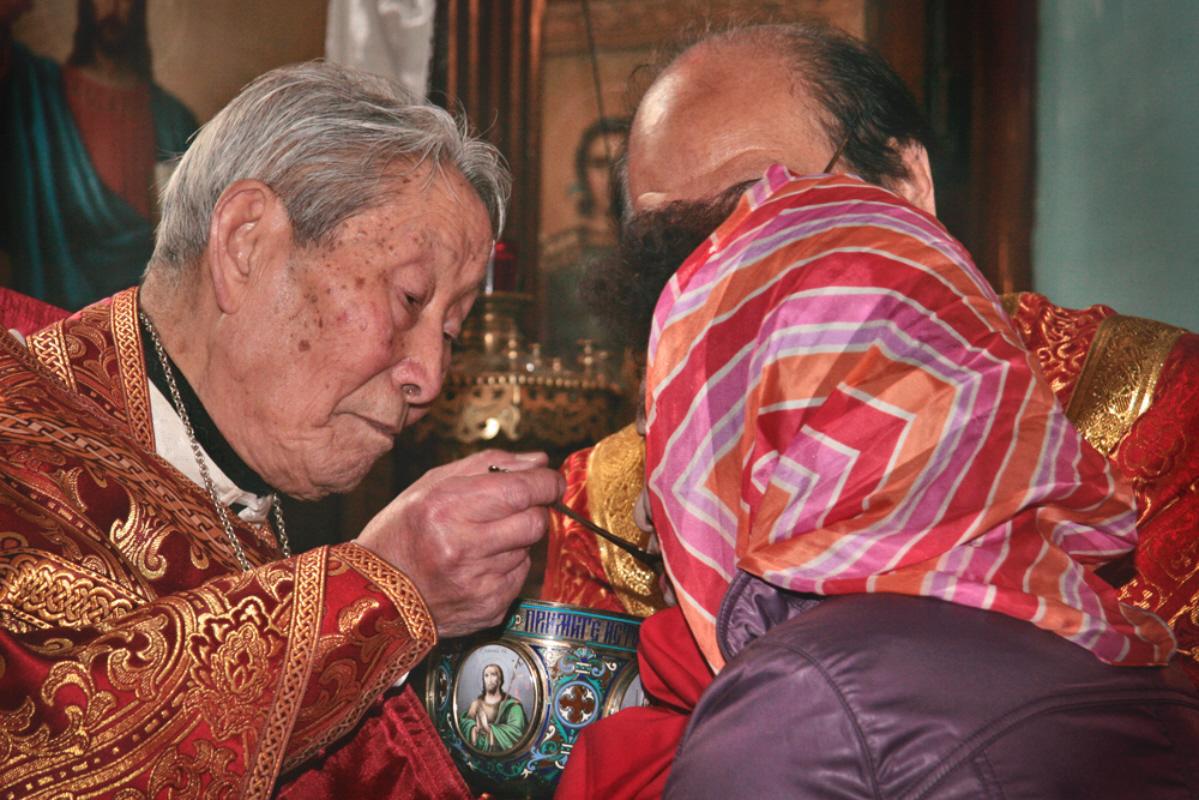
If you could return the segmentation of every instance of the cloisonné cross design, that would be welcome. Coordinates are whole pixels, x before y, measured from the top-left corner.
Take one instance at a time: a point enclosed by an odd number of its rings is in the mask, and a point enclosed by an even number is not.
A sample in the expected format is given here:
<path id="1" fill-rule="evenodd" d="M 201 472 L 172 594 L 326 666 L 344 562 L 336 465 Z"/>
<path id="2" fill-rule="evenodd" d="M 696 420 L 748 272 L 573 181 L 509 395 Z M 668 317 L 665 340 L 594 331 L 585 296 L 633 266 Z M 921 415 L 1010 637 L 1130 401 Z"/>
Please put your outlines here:
<path id="1" fill-rule="evenodd" d="M 590 688 L 579 684 L 574 684 L 559 694 L 557 702 L 560 714 L 565 721 L 573 725 L 579 725 L 589 718 L 594 712 L 596 708 L 596 697 Z"/>

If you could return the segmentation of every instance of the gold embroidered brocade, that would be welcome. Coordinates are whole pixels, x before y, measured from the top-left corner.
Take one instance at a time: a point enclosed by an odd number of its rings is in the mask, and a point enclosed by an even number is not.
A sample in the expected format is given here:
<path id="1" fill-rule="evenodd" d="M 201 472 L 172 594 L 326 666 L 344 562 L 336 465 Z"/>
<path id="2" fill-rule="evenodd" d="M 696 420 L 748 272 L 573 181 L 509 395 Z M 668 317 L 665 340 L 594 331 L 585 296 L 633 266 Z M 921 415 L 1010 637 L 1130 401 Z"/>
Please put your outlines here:
<path id="1" fill-rule="evenodd" d="M 1078 383 L 1066 413 L 1090 444 L 1105 455 L 1110 455 L 1124 438 L 1137 420 L 1151 405 L 1157 381 L 1166 359 L 1183 330 L 1163 323 L 1136 317 L 1116 315 L 1104 319 L 1087 354 Z"/>
<path id="2" fill-rule="evenodd" d="M 1040 334 L 1055 344 L 1049 369 L 1078 378 L 1073 391 L 1062 397 L 1061 375 L 1046 375 L 1054 390 L 1067 405 L 1066 414 L 1090 444 L 1105 455 L 1111 456 L 1137 420 L 1151 406 L 1157 381 L 1167 357 L 1185 330 L 1149 319 L 1113 314 L 1100 321 L 1088 348 L 1083 353 L 1070 327 L 1095 311 L 1075 312 L 1047 304 L 1056 325 Z M 1006 314 L 1016 320 L 1026 293 L 1008 293 L 999 297 Z M 1042 360 L 1040 366 L 1044 375 L 1048 364 Z"/>
<path id="3" fill-rule="evenodd" d="M 147 384 L 136 318 L 136 291 L 127 291 L 30 337 L 28 350 L 0 331 L 0 631 L 0 799 L 110 795 L 129 800 L 162 796 L 267 798 L 281 769 L 298 764 L 351 728 L 374 699 L 422 657 L 437 640 L 432 619 L 410 580 L 353 543 L 323 548 L 283 561 L 266 529 L 233 520 L 255 570 L 242 573 L 206 494 L 154 454 Z"/>
<path id="4" fill-rule="evenodd" d="M 650 536 L 636 526 L 633 514 L 634 507 L 644 485 L 645 455 L 644 439 L 636 430 L 634 425 L 630 425 L 598 442 L 588 458 L 586 486 L 589 510 L 593 521 L 622 539 L 644 549 Z M 604 570 L 618 598 L 630 614 L 645 617 L 665 607 L 656 574 L 630 554 L 600 537 L 596 537 Z"/>

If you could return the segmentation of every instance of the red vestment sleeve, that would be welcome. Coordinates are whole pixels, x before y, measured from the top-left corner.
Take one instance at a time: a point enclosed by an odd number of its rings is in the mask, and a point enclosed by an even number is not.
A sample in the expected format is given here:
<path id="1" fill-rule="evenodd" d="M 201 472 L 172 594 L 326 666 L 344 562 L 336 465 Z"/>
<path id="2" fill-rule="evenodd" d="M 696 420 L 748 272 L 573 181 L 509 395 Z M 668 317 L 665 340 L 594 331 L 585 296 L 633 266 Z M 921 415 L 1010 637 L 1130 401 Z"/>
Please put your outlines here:
<path id="1" fill-rule="evenodd" d="M 585 606 L 589 608 L 627 613 L 626 609 L 614 592 L 605 570 L 595 535 L 585 527 L 555 511 L 551 511 L 545 576 L 540 599 Z M 591 518 L 587 490 L 588 463 L 593 449 L 587 448 L 573 453 L 565 460 L 560 470 L 567 483 L 562 503 L 585 518 Z"/>
<path id="2" fill-rule="evenodd" d="M 245 572 L 222 576 L 80 626 L 73 603 L 84 597 L 89 607 L 106 597 L 115 608 L 128 607 L 130 597 L 86 567 L 47 551 L 16 546 L 9 540 L 4 549 L 4 589 L 0 608 L 0 797 L 89 796 L 153 797 L 165 793 L 201 796 L 268 797 L 282 764 L 298 760 L 351 727 L 378 693 L 423 656 L 435 641 L 434 623 L 406 577 L 353 543 L 320 549 Z"/>

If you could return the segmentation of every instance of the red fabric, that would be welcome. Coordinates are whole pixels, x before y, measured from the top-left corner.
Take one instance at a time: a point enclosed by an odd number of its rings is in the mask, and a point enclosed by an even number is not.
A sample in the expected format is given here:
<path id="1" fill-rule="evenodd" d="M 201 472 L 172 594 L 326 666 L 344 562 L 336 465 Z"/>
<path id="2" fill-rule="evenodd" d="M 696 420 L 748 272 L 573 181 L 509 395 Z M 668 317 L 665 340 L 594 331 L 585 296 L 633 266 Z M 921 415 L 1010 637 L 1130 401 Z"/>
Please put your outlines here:
<path id="1" fill-rule="evenodd" d="M 15 329 L 26 336 L 52 323 L 68 316 L 68 312 L 34 298 L 0 286 L 0 329 L 6 330 Z"/>
<path id="2" fill-rule="evenodd" d="M 1162 368 L 1151 406 L 1137 421 L 1112 456 L 1117 471 L 1131 481 L 1138 497 L 1140 541 L 1135 554 L 1136 576 L 1122 588 L 1121 599 L 1153 611 L 1171 624 L 1179 644 L 1179 659 L 1193 681 L 1199 686 L 1199 334 L 1185 334 L 1178 340 Z"/>
<path id="3" fill-rule="evenodd" d="M 1102 320 L 1117 313 L 1111 307 L 1096 305 L 1083 310 L 1068 309 L 1055 305 L 1042 295 L 1024 291 L 1019 296 L 1019 305 L 1010 317 L 1025 346 L 1034 355 L 1043 375 L 1050 384 L 1063 408 L 1068 407 L 1090 347 Z"/>
<path id="4" fill-rule="evenodd" d="M 595 534 L 576 522 L 551 510 L 546 570 L 541 599 L 578 605 L 596 609 L 628 613 L 614 592 L 605 571 Z M 586 486 L 589 463 L 592 447 L 571 453 L 560 469 L 566 481 L 567 488 L 562 501 L 567 507 L 584 517 L 590 519 Z"/>
<path id="5" fill-rule="evenodd" d="M 145 81 L 131 87 L 112 87 L 95 81 L 76 68 L 67 65 L 62 72 L 66 99 L 92 164 L 102 183 L 147 219 L 151 217 L 155 156 L 155 128 L 150 102 L 150 85 Z"/>
<path id="6" fill-rule="evenodd" d="M 1177 657 L 1194 682 L 1199 686 L 1199 335 L 1187 333 L 1177 341 L 1161 370 L 1151 406 L 1136 422 L 1110 457 L 1116 472 L 1133 486 L 1137 500 L 1139 541 L 1132 562 L 1135 571 L 1130 577 L 1123 561 L 1116 565 L 1121 571 L 1103 573 L 1122 585 L 1119 599 L 1154 612 L 1170 623 L 1178 643 Z M 1064 407 L 1068 405 L 1101 321 L 1117 312 L 1103 305 L 1079 310 L 1058 307 L 1039 294 L 1023 293 L 1011 320 Z"/>
<path id="7" fill-rule="evenodd" d="M 606 800 L 643 800 L 660 797 L 664 791 L 673 759 L 691 712 L 713 677 L 678 607 L 672 607 L 651 616 L 642 624 L 638 657 L 642 684 L 652 704 L 648 707 L 627 709 L 585 728 L 573 749 L 555 796 L 559 800 L 574 800 L 578 798 L 602 798 Z"/>
<path id="8" fill-rule="evenodd" d="M 372 798 L 376 800 L 430 798 L 470 798 L 470 793 L 411 687 L 406 687 L 401 693 L 387 697 L 382 703 L 376 704 L 350 736 L 304 764 L 304 772 L 281 779 L 276 797 L 282 800 L 331 800 L 348 796 Z"/>
<path id="9" fill-rule="evenodd" d="M 352 542 L 318 549 L 281 561 L 271 530 L 232 517 L 233 528 L 255 570 L 242 574 L 207 494 L 154 455 L 143 355 L 136 320 L 136 290 L 127 290 L 29 336 L 29 348 L 0 335 L 0 560 L 5 563 L 0 656 L 0 742 L 17 742 L 0 760 L 0 797 L 25 796 L 49 774 L 61 795 L 268 797 L 281 767 L 310 764 L 310 756 L 358 723 L 363 708 L 423 657 L 436 640 L 432 620 L 408 578 Z M 389 740 L 415 754 L 399 769 L 394 755 L 367 759 L 375 771 L 357 774 L 410 787 L 404 796 L 461 798 L 468 795 L 411 691 L 380 732 L 368 727 L 357 751 L 368 753 Z"/>

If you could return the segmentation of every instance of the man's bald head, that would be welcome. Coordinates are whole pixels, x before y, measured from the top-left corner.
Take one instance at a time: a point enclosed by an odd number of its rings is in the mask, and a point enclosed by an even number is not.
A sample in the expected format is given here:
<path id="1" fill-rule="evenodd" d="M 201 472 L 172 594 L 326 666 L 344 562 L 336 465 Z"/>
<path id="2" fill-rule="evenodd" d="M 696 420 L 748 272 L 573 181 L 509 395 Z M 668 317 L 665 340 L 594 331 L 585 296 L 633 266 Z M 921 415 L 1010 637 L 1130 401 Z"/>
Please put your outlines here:
<path id="1" fill-rule="evenodd" d="M 880 56 L 850 36 L 822 24 L 752 26 L 710 36 L 689 48 L 667 66 L 646 92 L 634 120 L 628 147 L 628 188 L 633 209 L 638 212 L 676 201 L 693 201 L 715 197 L 731 187 L 759 179 L 768 165 L 781 162 L 799 175 L 820 172 L 844 142 L 839 168 L 895 190 L 920 207 L 933 211 L 933 194 L 926 153 L 927 127 L 910 92 Z"/>
<path id="2" fill-rule="evenodd" d="M 686 258 L 730 215 L 747 185 L 760 180 L 768 167 L 779 162 L 800 176 L 826 170 L 855 173 L 868 181 L 888 187 L 929 213 L 936 211 L 926 149 L 928 129 L 910 92 L 880 56 L 855 39 L 828 26 L 809 24 L 748 27 L 713 35 L 688 48 L 668 64 L 645 93 L 634 118 L 623 165 L 626 206 L 631 212 L 623 223 L 618 255 L 589 269 L 582 290 L 592 310 L 639 351 L 644 350 L 654 307 L 664 285 Z M 834 166 L 829 163 L 844 144 Z"/>

